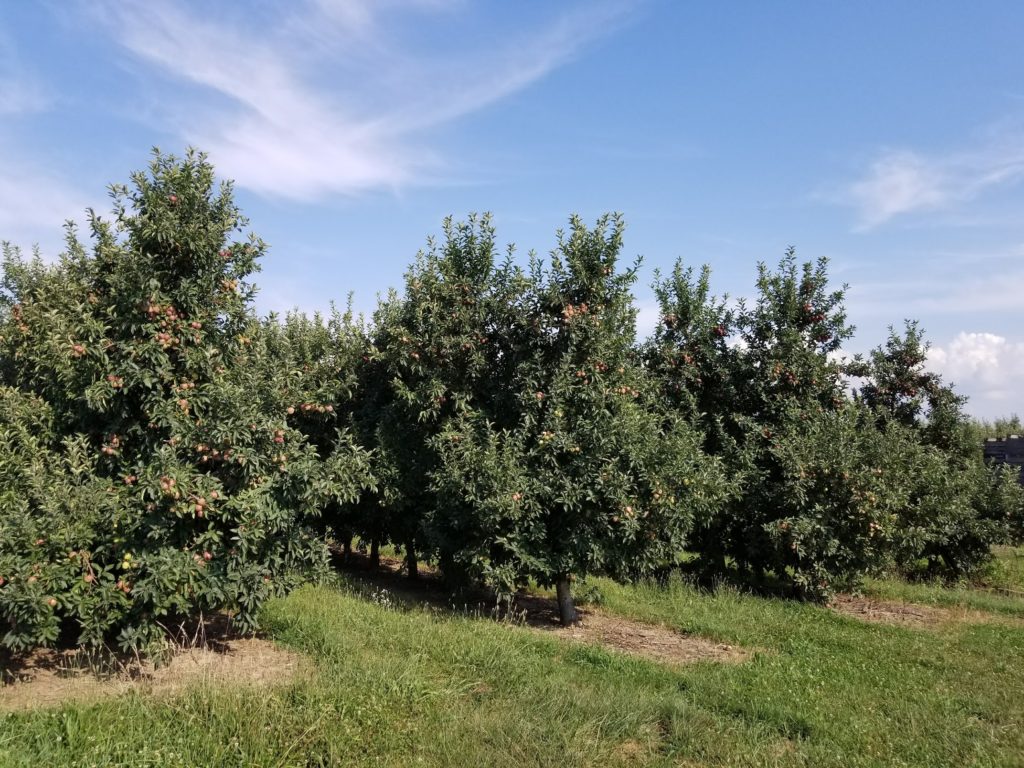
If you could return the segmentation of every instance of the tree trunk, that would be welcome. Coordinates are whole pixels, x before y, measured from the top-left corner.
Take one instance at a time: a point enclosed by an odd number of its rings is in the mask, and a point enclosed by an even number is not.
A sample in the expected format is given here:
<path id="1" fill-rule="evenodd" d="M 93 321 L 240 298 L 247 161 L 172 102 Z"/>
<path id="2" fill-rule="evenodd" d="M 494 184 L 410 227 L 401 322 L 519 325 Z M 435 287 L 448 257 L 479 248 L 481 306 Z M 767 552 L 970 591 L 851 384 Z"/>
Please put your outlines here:
<path id="1" fill-rule="evenodd" d="M 377 569 L 380 565 L 380 545 L 379 540 L 375 537 L 371 540 L 370 557 L 370 568 Z"/>
<path id="2" fill-rule="evenodd" d="M 347 535 L 343 537 L 343 559 L 345 563 L 349 563 L 351 561 L 352 549 L 352 540 L 351 536 Z"/>
<path id="3" fill-rule="evenodd" d="M 411 538 L 406 544 L 406 563 L 409 579 L 414 580 L 418 579 L 418 564 L 414 542 Z"/>
<path id="4" fill-rule="evenodd" d="M 556 580 L 557 599 L 561 623 L 566 626 L 576 623 L 578 618 L 573 598 L 571 592 L 571 587 L 568 574 L 563 574 Z"/>

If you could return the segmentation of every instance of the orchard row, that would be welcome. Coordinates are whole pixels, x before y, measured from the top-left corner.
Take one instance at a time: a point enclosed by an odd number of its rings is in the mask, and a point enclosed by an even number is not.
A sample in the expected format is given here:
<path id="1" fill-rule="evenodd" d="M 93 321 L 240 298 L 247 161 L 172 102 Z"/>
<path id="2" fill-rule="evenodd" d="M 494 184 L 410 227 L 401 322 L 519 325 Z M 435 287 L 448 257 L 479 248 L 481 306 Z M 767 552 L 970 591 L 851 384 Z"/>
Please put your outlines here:
<path id="1" fill-rule="evenodd" d="M 404 291 L 388 294 L 368 321 L 348 314 L 257 318 L 251 277 L 266 247 L 256 236 L 242 237 L 246 223 L 203 155 L 156 156 L 147 171 L 112 189 L 112 218 L 91 215 L 87 240 L 71 228 L 59 263 L 46 263 L 6 247 L 0 313 L 0 626 L 4 644 L 17 650 L 64 640 L 142 648 L 161 638 L 164 625 L 200 611 L 228 610 L 242 628 L 255 628 L 260 604 L 327 568 L 329 542 L 345 550 L 356 536 L 376 553 L 385 542 L 402 549 L 411 577 L 421 560 L 432 561 L 452 586 L 487 585 L 506 596 L 530 580 L 556 587 L 563 621 L 574 620 L 572 581 L 594 573 L 627 580 L 662 574 L 684 562 L 702 576 L 773 581 L 796 596 L 820 600 L 878 570 L 957 577 L 983 564 L 993 544 L 1021 537 L 1023 497 L 1014 477 L 984 464 L 958 395 L 924 367 L 926 344 L 912 323 L 865 359 L 839 360 L 835 355 L 849 336 L 841 291 L 830 285 L 825 261 L 801 265 L 791 252 L 773 269 L 760 265 L 754 300 L 734 305 L 712 295 L 709 272 L 677 267 L 654 282 L 662 317 L 652 337 L 637 343 L 633 297 L 637 264 L 621 264 L 622 220 L 607 215 L 590 228 L 574 218 L 550 255 L 519 262 L 499 249 L 487 217 L 451 222 L 406 271 Z"/>

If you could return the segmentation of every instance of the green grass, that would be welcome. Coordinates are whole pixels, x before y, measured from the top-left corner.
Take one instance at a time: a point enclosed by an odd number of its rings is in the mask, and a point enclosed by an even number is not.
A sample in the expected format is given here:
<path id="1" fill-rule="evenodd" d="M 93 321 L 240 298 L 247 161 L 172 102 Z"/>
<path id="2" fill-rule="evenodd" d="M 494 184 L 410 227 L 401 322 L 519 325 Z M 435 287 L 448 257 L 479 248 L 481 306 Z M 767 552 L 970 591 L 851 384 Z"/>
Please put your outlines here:
<path id="1" fill-rule="evenodd" d="M 402 610 L 344 588 L 308 587 L 268 606 L 264 621 L 277 641 L 310 654 L 315 672 L 307 679 L 270 691 L 199 688 L 169 701 L 134 695 L 93 705 L 0 716 L 0 766 L 309 766 L 332 765 L 541 766 L 690 765 L 757 766 L 1024 766 L 1024 626 L 1005 609 L 1000 620 L 918 629 L 865 624 L 815 606 L 748 596 L 725 589 L 708 596 L 685 585 L 624 587 L 597 580 L 607 612 L 668 625 L 757 651 L 743 664 L 704 663 L 675 669 L 590 646 L 577 646 L 518 627 L 420 609 Z"/>
<path id="2" fill-rule="evenodd" d="M 1004 547 L 995 547 L 996 558 L 983 579 L 983 583 L 990 587 L 1011 591 L 1017 593 L 1024 594 L 1024 547 Z"/>
<path id="3" fill-rule="evenodd" d="M 1019 617 L 1024 617 L 1024 548 L 997 547 L 996 557 L 974 583 L 965 583 L 951 586 L 932 583 L 909 583 L 897 580 L 869 580 L 866 586 L 866 594 L 878 597 L 917 603 L 971 609 Z"/>

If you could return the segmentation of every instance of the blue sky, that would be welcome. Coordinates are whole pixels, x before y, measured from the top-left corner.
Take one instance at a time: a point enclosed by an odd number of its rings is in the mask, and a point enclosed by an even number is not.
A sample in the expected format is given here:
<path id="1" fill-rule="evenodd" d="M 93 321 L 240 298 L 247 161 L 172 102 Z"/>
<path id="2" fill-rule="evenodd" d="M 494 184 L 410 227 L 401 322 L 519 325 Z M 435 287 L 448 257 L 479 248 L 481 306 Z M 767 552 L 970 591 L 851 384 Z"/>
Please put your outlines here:
<path id="1" fill-rule="evenodd" d="M 371 310 L 378 292 L 400 284 L 403 269 L 446 215 L 491 210 L 502 241 L 544 253 L 573 211 L 591 220 L 604 211 L 622 211 L 627 221 L 626 256 L 644 255 L 637 295 L 642 331 L 653 323 L 650 274 L 678 258 L 712 265 L 719 293 L 750 294 L 757 260 L 773 262 L 792 244 L 802 258 L 830 257 L 836 281 L 850 283 L 849 312 L 859 331 L 848 350 L 861 352 L 883 341 L 887 324 L 918 317 L 933 342 L 932 364 L 971 396 L 970 411 L 985 418 L 1024 410 L 1019 384 L 1024 376 L 1024 73 L 1018 32 L 1024 28 L 1024 4 L 1017 2 L 683 2 L 668 0 L 503 3 L 462 0 L 257 0 L 247 3 L 56 1 L 0 4 L 0 238 L 58 253 L 61 222 L 91 205 L 106 210 L 105 187 L 145 164 L 151 146 L 178 152 L 190 144 L 208 151 L 221 174 L 236 180 L 240 204 L 272 248 L 259 279 L 261 309 L 319 309 L 354 292 L 357 309 Z"/>

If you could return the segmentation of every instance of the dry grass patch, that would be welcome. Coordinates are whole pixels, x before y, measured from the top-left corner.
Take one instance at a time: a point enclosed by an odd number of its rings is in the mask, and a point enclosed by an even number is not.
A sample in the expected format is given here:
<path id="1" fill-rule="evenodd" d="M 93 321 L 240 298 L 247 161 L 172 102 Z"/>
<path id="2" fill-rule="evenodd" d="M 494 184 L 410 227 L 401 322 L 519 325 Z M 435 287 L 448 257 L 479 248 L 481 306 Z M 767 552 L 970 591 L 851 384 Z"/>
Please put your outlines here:
<path id="1" fill-rule="evenodd" d="M 665 626 L 645 623 L 599 611 L 593 608 L 579 609 L 579 622 L 567 628 L 558 622 L 554 601 L 531 595 L 519 595 L 516 599 L 516 606 L 523 611 L 526 624 L 534 630 L 551 634 L 569 641 L 602 646 L 665 664 L 676 665 L 706 661 L 739 663 L 750 657 L 750 651 L 735 646 L 716 642 L 703 637 L 680 632 Z"/>
<path id="2" fill-rule="evenodd" d="M 948 623 L 953 620 L 949 610 L 944 608 L 852 595 L 836 595 L 829 605 L 831 609 L 843 615 L 874 623 L 919 627 L 932 627 Z"/>
<path id="3" fill-rule="evenodd" d="M 706 638 L 685 634 L 663 626 L 646 624 L 589 610 L 581 613 L 581 620 L 576 624 L 566 628 L 559 625 L 540 628 L 567 640 L 603 646 L 665 664 L 686 664 L 704 661 L 727 662 L 742 662 L 750 656 L 749 652 L 735 646 L 715 642 Z"/>
<path id="4" fill-rule="evenodd" d="M 288 683 L 303 673 L 306 664 L 299 654 L 281 648 L 268 640 L 257 638 L 232 638 L 204 647 L 183 648 L 175 652 L 166 664 L 156 667 L 149 661 L 125 661 L 88 655 L 76 650 L 36 650 L 3 670 L 3 683 L 0 687 L 0 712 L 60 706 L 66 703 L 86 703 L 106 698 L 134 693 L 159 696 L 172 696 L 188 688 L 201 685 L 266 687 Z"/>
<path id="5" fill-rule="evenodd" d="M 828 604 L 831 609 L 843 615 L 852 617 L 867 622 L 915 628 L 931 629 L 963 623 L 1007 623 L 1017 625 L 1024 625 L 1021 620 L 962 606 L 939 606 L 862 596 L 838 595 Z"/>

